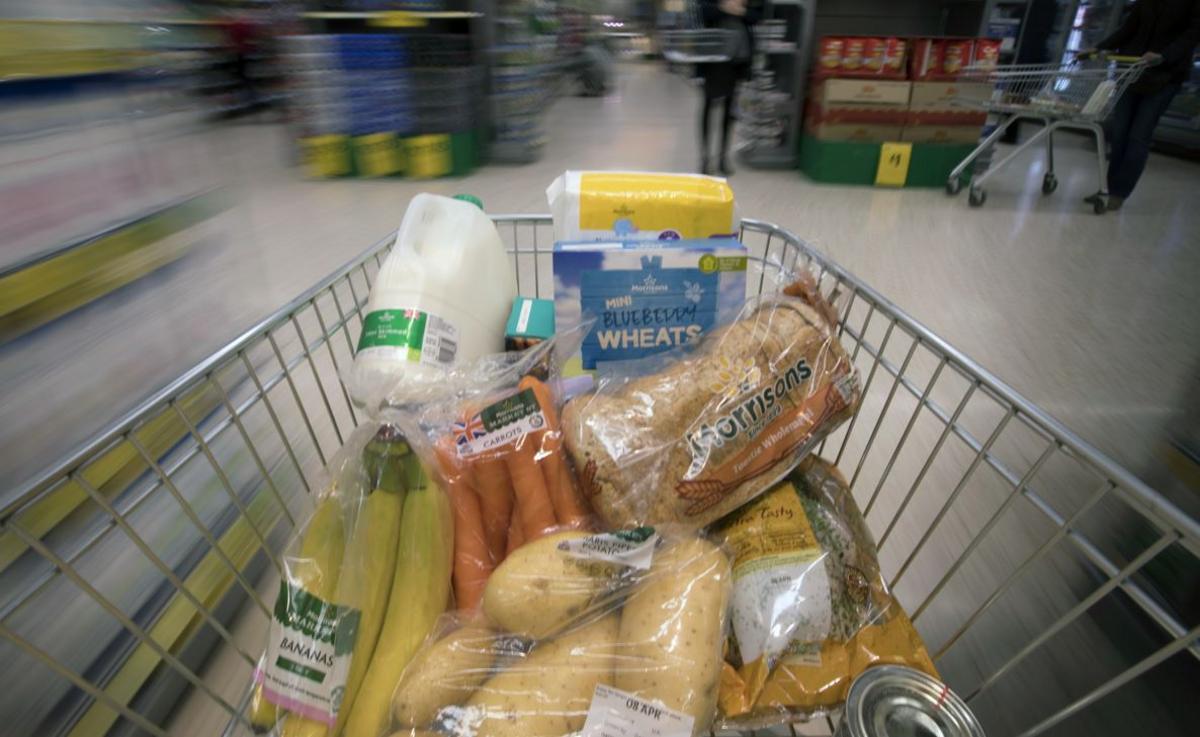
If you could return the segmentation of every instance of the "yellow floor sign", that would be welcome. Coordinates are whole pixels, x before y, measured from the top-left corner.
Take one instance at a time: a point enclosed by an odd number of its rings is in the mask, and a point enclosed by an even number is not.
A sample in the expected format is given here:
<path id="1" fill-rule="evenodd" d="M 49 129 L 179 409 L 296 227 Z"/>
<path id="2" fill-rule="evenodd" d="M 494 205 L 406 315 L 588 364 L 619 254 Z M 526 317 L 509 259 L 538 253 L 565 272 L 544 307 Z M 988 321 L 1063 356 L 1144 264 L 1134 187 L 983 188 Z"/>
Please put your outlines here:
<path id="1" fill-rule="evenodd" d="M 912 143 L 904 142 L 886 142 L 882 144 L 875 182 L 876 186 L 889 186 L 902 187 L 906 184 L 912 149 Z"/>

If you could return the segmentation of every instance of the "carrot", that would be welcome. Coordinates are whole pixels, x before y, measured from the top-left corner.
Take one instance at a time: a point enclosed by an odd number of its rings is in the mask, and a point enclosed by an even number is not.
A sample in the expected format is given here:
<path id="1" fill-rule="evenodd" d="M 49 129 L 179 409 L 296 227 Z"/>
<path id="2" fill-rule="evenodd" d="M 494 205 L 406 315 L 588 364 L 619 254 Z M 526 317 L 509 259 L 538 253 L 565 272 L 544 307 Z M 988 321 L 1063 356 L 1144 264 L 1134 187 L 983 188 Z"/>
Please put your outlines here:
<path id="1" fill-rule="evenodd" d="M 449 438 L 444 438 L 437 443 L 437 460 L 446 482 L 446 488 L 451 500 L 454 516 L 454 561 L 452 579 L 458 608 L 462 610 L 473 610 L 479 605 L 488 578 L 494 567 L 487 545 L 479 500 L 474 491 L 464 482 L 452 443 Z"/>
<path id="2" fill-rule="evenodd" d="M 513 506 L 513 492 L 508 470 L 504 462 L 498 458 L 481 462 L 475 469 L 475 487 L 479 493 L 485 533 L 489 550 L 494 563 L 498 564 L 505 556 L 505 547 Z"/>
<path id="3" fill-rule="evenodd" d="M 549 388 L 542 381 L 528 374 L 520 380 L 519 386 L 521 390 L 532 389 L 546 419 L 546 427 L 542 439 L 542 449 L 545 455 L 542 460 L 546 485 L 558 522 L 571 528 L 582 528 L 587 526 L 588 515 L 575 487 L 564 456 L 561 426 Z"/>
<path id="4" fill-rule="evenodd" d="M 512 514 L 513 490 L 508 469 L 503 459 L 498 457 L 480 456 L 473 461 L 474 486 L 478 493 L 482 512 L 485 537 L 493 562 L 498 565 L 505 556 L 505 543 Z"/>
<path id="5" fill-rule="evenodd" d="M 531 541 L 539 538 L 555 527 L 557 523 L 542 469 L 538 465 L 536 456 L 537 450 L 536 436 L 531 433 L 520 439 L 505 455 L 505 462 L 511 476 L 521 522 L 526 540 Z"/>
<path id="6" fill-rule="evenodd" d="M 507 535 L 505 557 L 511 554 L 525 542 L 522 526 L 520 521 L 519 502 L 514 500 L 514 507 Z"/>

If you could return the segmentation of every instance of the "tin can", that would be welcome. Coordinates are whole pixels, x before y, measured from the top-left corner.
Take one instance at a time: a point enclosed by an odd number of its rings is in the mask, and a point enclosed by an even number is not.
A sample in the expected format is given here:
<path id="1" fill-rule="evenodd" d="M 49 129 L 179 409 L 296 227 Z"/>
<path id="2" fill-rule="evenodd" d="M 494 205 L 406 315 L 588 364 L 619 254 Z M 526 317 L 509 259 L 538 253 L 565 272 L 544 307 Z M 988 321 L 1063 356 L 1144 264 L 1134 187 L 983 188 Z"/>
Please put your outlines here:
<path id="1" fill-rule="evenodd" d="M 992 39 L 978 39 L 975 44 L 974 61 L 975 65 L 989 69 L 993 69 L 998 65 L 1001 41 Z"/>
<path id="2" fill-rule="evenodd" d="M 903 74 L 906 51 L 906 43 L 905 39 L 892 37 L 887 39 L 887 45 L 885 61 L 885 69 L 887 73 L 894 76 Z"/>
<path id="3" fill-rule="evenodd" d="M 958 75 L 965 66 L 970 63 L 973 50 L 973 42 L 969 40 L 950 40 L 945 43 L 942 70 L 943 74 L 952 77 Z"/>
<path id="4" fill-rule="evenodd" d="M 820 46 L 819 57 L 822 70 L 829 72 L 834 71 L 840 68 L 843 60 L 844 46 L 844 39 L 837 37 L 823 37 L 820 42 Z"/>
<path id="5" fill-rule="evenodd" d="M 863 56 L 863 65 L 867 71 L 874 73 L 881 73 L 884 67 L 887 45 L 887 39 L 876 37 L 865 38 Z"/>
<path id="6" fill-rule="evenodd" d="M 834 737 L 909 737 L 919 735 L 936 735 L 940 737 L 985 737 L 982 727 L 963 701 L 944 684 L 920 671 L 902 666 L 886 665 L 869 668 L 856 678 L 850 688 L 843 715 Z"/>
<path id="7" fill-rule="evenodd" d="M 842 60 L 842 69 L 846 71 L 857 71 L 862 67 L 864 59 L 863 58 L 866 40 L 863 38 L 849 38 L 845 40 L 844 52 Z"/>

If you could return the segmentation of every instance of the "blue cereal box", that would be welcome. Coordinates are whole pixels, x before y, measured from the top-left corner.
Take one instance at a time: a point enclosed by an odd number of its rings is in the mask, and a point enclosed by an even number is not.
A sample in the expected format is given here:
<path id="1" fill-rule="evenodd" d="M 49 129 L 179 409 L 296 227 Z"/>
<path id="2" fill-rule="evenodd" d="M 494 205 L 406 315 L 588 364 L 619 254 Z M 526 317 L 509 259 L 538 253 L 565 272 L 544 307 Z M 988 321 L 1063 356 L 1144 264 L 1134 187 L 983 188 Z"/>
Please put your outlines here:
<path id="1" fill-rule="evenodd" d="M 695 240 L 602 242 L 561 242 L 555 245 L 553 256 L 555 292 L 555 322 L 559 332 L 571 330 L 587 317 L 596 319 L 582 342 L 580 353 L 569 361 L 564 370 L 567 375 L 603 370 L 606 363 L 642 358 L 688 343 L 715 326 L 735 319 L 746 299 L 746 250 L 739 241 L 729 238 Z"/>

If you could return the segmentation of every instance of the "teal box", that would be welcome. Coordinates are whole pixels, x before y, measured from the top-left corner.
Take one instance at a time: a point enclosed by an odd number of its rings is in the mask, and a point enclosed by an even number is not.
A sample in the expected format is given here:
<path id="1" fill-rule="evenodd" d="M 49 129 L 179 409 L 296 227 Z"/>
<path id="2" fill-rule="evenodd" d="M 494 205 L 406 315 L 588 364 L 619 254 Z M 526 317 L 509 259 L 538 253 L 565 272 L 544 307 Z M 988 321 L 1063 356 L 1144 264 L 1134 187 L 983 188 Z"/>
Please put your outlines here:
<path id="1" fill-rule="evenodd" d="M 506 326 L 506 339 L 520 338 L 540 340 L 548 339 L 555 334 L 555 308 L 552 300 L 536 299 L 518 296 L 514 301 Z"/>

